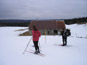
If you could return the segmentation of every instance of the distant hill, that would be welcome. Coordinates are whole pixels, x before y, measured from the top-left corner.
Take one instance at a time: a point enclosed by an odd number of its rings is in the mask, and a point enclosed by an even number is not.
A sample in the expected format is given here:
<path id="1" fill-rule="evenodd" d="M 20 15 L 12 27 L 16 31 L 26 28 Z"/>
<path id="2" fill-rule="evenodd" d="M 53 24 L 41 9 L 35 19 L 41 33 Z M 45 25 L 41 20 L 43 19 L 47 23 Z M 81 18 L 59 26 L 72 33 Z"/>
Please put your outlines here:
<path id="1" fill-rule="evenodd" d="M 31 21 L 32 20 L 0 20 L 0 26 L 28 26 Z"/>
<path id="2" fill-rule="evenodd" d="M 78 24 L 82 24 L 87 23 L 87 17 L 81 17 L 83 18 L 79 18 L 67 19 L 63 20 L 65 21 L 65 24 L 73 24 L 77 23 Z"/>
<path id="3" fill-rule="evenodd" d="M 12 19 L 9 19 L 5 20 L 0 20 L 0 26 L 21 26 L 25 27 L 29 26 L 29 25 L 32 20 L 24 20 Z M 47 19 L 50 20 L 64 20 L 65 24 L 69 24 L 67 25 L 78 23 L 76 24 L 80 24 L 87 23 L 87 17 L 82 17 L 80 18 L 67 19 Z M 44 18 L 44 20 L 45 20 L 45 19 Z"/>

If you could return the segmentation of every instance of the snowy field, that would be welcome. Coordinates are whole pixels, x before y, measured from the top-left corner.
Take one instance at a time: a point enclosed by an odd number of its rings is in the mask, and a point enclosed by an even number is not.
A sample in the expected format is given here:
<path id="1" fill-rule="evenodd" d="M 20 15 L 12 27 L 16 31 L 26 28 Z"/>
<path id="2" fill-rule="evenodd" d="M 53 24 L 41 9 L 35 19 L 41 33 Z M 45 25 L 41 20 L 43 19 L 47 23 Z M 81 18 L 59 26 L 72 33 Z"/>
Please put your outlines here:
<path id="1" fill-rule="evenodd" d="M 71 29 L 72 36 L 68 37 L 68 46 L 63 47 L 58 45 L 62 44 L 62 37 L 57 35 L 53 36 L 52 35 L 50 36 L 46 36 L 46 39 L 44 35 L 41 36 L 39 42 L 41 44 L 39 44 L 41 52 L 42 53 L 46 55 L 44 57 L 33 54 L 27 52 L 26 51 L 24 55 L 23 52 L 24 51 L 26 46 L 31 38 L 31 36 L 18 36 L 19 34 L 25 32 L 23 31 L 14 31 L 20 29 L 24 29 L 28 27 L 0 27 L 0 65 L 87 65 L 87 24 L 79 25 L 75 24 L 73 25 L 67 25 L 67 28 Z M 33 42 L 31 41 L 27 49 L 27 51 L 32 50 L 34 50 L 34 47 L 31 46 L 33 46 Z"/>

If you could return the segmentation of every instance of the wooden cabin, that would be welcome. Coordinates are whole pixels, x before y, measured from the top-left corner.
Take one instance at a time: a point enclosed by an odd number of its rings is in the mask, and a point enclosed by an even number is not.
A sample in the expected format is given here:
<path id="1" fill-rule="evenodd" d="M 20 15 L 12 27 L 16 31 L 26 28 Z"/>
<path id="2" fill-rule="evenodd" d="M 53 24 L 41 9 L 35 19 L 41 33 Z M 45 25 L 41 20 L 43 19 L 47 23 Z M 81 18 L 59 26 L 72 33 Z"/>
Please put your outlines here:
<path id="1" fill-rule="evenodd" d="M 30 23 L 29 28 L 29 33 L 32 34 L 33 25 L 35 25 L 39 31 L 40 31 L 42 35 L 55 35 L 60 34 L 62 30 L 66 29 L 64 21 L 52 20 L 34 20 Z"/>

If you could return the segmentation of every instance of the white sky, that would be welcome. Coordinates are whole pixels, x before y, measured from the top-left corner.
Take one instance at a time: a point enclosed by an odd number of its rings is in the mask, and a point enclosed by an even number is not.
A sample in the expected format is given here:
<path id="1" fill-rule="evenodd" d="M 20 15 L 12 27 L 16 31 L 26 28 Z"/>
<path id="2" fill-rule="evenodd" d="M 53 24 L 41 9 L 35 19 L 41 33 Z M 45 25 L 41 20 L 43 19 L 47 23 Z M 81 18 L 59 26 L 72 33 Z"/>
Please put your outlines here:
<path id="1" fill-rule="evenodd" d="M 63 19 L 72 18 L 79 17 L 83 17 L 87 16 L 87 0 L 0 0 L 0 19 Z"/>

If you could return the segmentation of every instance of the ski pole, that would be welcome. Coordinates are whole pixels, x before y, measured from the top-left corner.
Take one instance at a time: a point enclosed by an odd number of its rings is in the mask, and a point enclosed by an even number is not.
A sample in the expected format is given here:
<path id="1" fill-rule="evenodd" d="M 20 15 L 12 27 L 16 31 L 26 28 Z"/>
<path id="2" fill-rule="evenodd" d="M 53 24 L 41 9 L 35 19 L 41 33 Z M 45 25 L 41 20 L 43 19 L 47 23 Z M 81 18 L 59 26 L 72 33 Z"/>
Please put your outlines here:
<path id="1" fill-rule="evenodd" d="M 28 46 L 32 38 L 32 36 L 28 43 L 23 53 L 24 54 L 27 49 Z"/>

